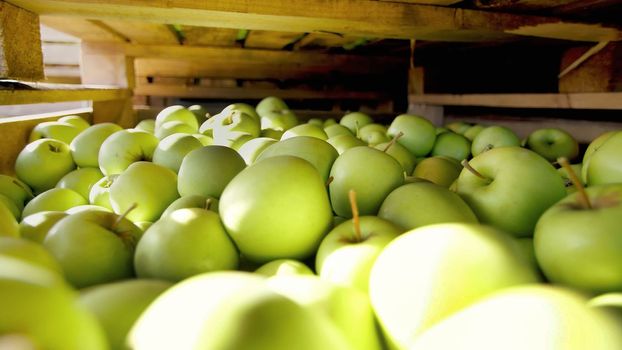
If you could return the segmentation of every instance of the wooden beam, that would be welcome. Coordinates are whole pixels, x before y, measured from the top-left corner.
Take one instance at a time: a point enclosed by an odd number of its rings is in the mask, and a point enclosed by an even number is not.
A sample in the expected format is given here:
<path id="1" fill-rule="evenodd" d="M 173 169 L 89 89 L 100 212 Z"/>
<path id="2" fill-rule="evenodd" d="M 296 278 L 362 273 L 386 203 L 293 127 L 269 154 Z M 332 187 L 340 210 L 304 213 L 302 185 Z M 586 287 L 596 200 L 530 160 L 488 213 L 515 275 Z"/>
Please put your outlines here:
<path id="1" fill-rule="evenodd" d="M 273 49 L 278 50 L 282 49 L 288 45 L 295 42 L 304 36 L 305 33 L 268 31 L 258 30 L 251 30 L 248 35 L 244 43 L 244 46 L 250 48 Z"/>
<path id="2" fill-rule="evenodd" d="M 131 21 L 111 20 L 107 20 L 102 22 L 118 33 L 129 39 L 130 43 L 143 44 L 179 44 L 178 39 L 168 26 L 162 24 Z"/>
<path id="3" fill-rule="evenodd" d="M 390 99 L 391 97 L 386 93 L 381 92 L 333 91 L 321 91 L 302 89 L 285 89 L 247 88 L 228 88 L 199 86 L 177 85 L 155 84 L 139 84 L 135 89 L 135 95 L 159 96 L 189 98 L 220 99 L 259 99 L 269 96 L 277 96 L 284 99 L 309 99 L 342 100 L 346 99 L 357 100 L 367 100 Z"/>
<path id="4" fill-rule="evenodd" d="M 122 42 L 126 42 L 128 39 L 107 27 L 102 26 L 101 22 L 79 18 L 74 18 L 68 19 L 64 17 L 50 16 L 41 16 L 40 18 L 42 23 L 51 28 L 76 37 L 86 41 Z"/>
<path id="5" fill-rule="evenodd" d="M 44 72 L 38 16 L 36 14 L 0 0 L 0 78 L 22 79 L 34 81 L 44 78 Z"/>
<path id="6" fill-rule="evenodd" d="M 558 18 L 516 15 L 475 10 L 369 0 L 223 0 L 201 1 L 177 0 L 8 0 L 12 3 L 40 14 L 99 19 L 112 19 L 135 20 L 159 23 L 174 23 L 184 25 L 210 26 L 226 28 L 299 32 L 332 32 L 370 37 L 434 40 L 443 41 L 474 41 L 507 39 L 515 35 L 536 36 L 559 39 L 591 41 L 614 41 L 622 39 L 622 33 L 618 27 L 608 25 L 568 22 Z"/>
<path id="7" fill-rule="evenodd" d="M 193 26 L 179 26 L 184 38 L 183 45 L 196 46 L 235 46 L 238 32 L 236 29 L 224 28 L 209 28 Z"/>
<path id="8" fill-rule="evenodd" d="M 461 95 L 439 94 L 409 95 L 409 103 L 428 104 L 446 106 L 474 106 L 491 107 L 514 108 L 542 108 L 546 109 L 550 108 L 571 109 L 603 109 L 622 110 L 622 93 L 617 92 L 613 93 L 579 93 L 557 94 L 480 94 Z"/>
<path id="9" fill-rule="evenodd" d="M 126 89 L 96 87 L 80 86 L 76 87 L 69 84 L 45 84 L 49 88 L 43 89 L 29 89 L 25 90 L 19 89 L 0 89 L 0 105 L 11 105 L 22 104 L 43 103 L 64 102 L 71 101 L 101 101 L 118 99 L 131 97 L 131 91 Z"/>
<path id="10" fill-rule="evenodd" d="M 536 10 L 549 9 L 569 4 L 580 2 L 580 0 L 475 0 L 475 7 L 477 8 L 510 11 L 523 11 Z"/>

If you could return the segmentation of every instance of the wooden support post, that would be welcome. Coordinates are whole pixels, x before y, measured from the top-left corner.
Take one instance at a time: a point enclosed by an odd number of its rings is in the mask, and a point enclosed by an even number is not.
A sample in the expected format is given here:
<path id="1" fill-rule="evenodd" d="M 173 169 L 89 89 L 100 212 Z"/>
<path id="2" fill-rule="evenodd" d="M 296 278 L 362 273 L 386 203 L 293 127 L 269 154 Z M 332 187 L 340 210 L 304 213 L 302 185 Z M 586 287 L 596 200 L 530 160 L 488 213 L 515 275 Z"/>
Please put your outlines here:
<path id="1" fill-rule="evenodd" d="M 416 67 L 414 62 L 415 58 L 415 51 L 416 41 L 411 39 L 411 45 L 409 65 L 408 78 L 408 94 L 424 94 L 424 67 Z"/>
<path id="2" fill-rule="evenodd" d="M 83 84 L 112 85 L 132 89 L 135 87 L 134 59 L 125 55 L 123 46 L 117 43 L 103 42 L 82 42 L 82 49 L 81 72 Z M 93 123 L 108 122 L 114 122 L 124 127 L 130 127 L 134 126 L 136 119 L 131 97 L 121 99 L 106 101 L 93 101 Z"/>
<path id="3" fill-rule="evenodd" d="M 622 91 L 622 44 L 615 42 L 611 42 L 585 60 L 573 70 L 569 71 L 559 79 L 559 92 L 568 93 L 599 92 L 615 92 Z M 562 57 L 560 70 L 564 71 L 575 62 L 585 56 L 585 53 L 590 51 L 594 47 L 577 47 L 566 50 Z"/>
<path id="4" fill-rule="evenodd" d="M 34 13 L 15 6 L 4 1 L 0 0 L 0 78 L 6 78 L 33 81 L 44 79 L 44 71 L 39 24 L 39 16 Z"/>

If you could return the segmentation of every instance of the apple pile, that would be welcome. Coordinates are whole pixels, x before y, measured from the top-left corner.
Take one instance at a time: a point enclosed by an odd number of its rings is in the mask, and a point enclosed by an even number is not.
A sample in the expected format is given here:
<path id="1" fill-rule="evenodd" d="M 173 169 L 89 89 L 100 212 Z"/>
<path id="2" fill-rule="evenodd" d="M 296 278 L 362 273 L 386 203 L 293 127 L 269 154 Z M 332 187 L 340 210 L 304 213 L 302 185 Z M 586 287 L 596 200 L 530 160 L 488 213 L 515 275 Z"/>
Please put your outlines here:
<path id="1" fill-rule="evenodd" d="M 340 119 L 311 119 L 302 124 L 282 99 L 268 96 L 256 106 L 234 103 L 212 117 L 200 106 L 172 106 L 126 130 L 111 122 L 92 125 L 76 115 L 37 125 L 15 163 L 15 176 L 0 174 L 0 349 L 147 349 L 272 350 L 489 349 L 618 350 L 622 348 L 622 131 L 611 131 L 594 140 L 580 160 L 578 143 L 570 134 L 555 128 L 537 130 L 522 140 L 509 128 L 454 122 L 439 128 L 422 116 L 402 114 L 385 126 L 362 112 L 347 113 Z"/>

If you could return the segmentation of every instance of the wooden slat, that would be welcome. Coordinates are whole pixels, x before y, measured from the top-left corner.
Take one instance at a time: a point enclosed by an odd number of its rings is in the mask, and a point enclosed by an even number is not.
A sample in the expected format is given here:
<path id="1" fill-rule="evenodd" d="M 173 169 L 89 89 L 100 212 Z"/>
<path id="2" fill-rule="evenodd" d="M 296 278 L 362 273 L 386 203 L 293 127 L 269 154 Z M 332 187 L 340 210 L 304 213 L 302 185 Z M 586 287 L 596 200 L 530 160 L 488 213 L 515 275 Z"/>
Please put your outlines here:
<path id="1" fill-rule="evenodd" d="M 131 41 L 130 42 L 138 44 L 179 44 L 178 40 L 174 33 L 169 28 L 167 25 L 132 21 L 108 20 L 102 22 Z"/>
<path id="2" fill-rule="evenodd" d="M 399 2 L 415 4 L 429 5 L 442 6 L 447 6 L 456 4 L 461 2 L 463 0 L 379 0 L 382 1 L 386 1 Z"/>
<path id="3" fill-rule="evenodd" d="M 435 6 L 367 0 L 222 0 L 202 1 L 180 0 L 9 0 L 14 4 L 41 14 L 73 16 L 85 18 L 138 20 L 159 23 L 171 23 L 202 26 L 207 25 L 225 28 L 281 31 L 285 29 L 292 32 L 329 32 L 346 33 L 365 37 L 408 38 L 449 41 L 476 41 L 502 39 L 517 35 L 537 36 L 560 39 L 594 41 L 621 40 L 622 34 L 619 28 L 607 25 L 570 23 L 557 18 L 528 16 Z"/>
<path id="4" fill-rule="evenodd" d="M 386 99 L 390 98 L 386 93 L 378 92 L 336 91 L 320 91 L 301 89 L 289 89 L 285 90 L 277 89 L 255 88 L 229 88 L 181 85 L 149 84 L 137 85 L 135 92 L 136 95 L 175 97 L 190 98 L 225 99 L 259 99 L 269 96 L 277 96 L 286 99 L 315 99 L 338 100 L 346 99 L 361 100 L 369 100 Z"/>
<path id="5" fill-rule="evenodd" d="M 579 0 L 476 0 L 474 5 L 478 8 L 487 9 L 510 10 L 520 11 L 531 10 L 549 9 L 573 3 L 582 2 Z"/>
<path id="6" fill-rule="evenodd" d="M 180 26 L 184 37 L 184 45 L 195 46 L 235 46 L 238 30 L 227 28 L 209 28 L 193 26 Z"/>
<path id="7" fill-rule="evenodd" d="M 436 94 L 409 95 L 409 103 L 454 106 L 475 106 L 492 107 L 515 108 L 550 108 L 573 109 L 605 109 L 622 110 L 622 93 L 617 92 L 613 93 L 580 93 L 558 94 L 482 94 L 460 95 Z"/>
<path id="8" fill-rule="evenodd" d="M 345 45 L 349 44 L 361 39 L 361 37 L 349 35 L 344 35 L 336 33 L 309 33 L 297 42 L 294 46 L 295 49 L 316 48 L 324 48 L 341 47 Z"/>
<path id="9" fill-rule="evenodd" d="M 49 27 L 87 41 L 123 42 L 127 42 L 126 38 L 117 33 L 112 31 L 108 28 L 101 26 L 100 22 L 86 19 L 51 16 L 40 16 L 41 23 L 42 23 Z"/>
<path id="10" fill-rule="evenodd" d="M 275 49 L 279 50 L 301 38 L 304 33 L 268 31 L 259 30 L 253 30 L 249 32 L 243 46 L 250 48 Z"/>
<path id="11" fill-rule="evenodd" d="M 0 78 L 9 78 L 31 80 L 37 80 L 44 77 L 44 73 L 38 16 L 34 13 L 20 8 L 0 0 Z"/>
<path id="12" fill-rule="evenodd" d="M 61 102 L 70 101 L 80 101 L 84 100 L 99 101 L 112 100 L 131 97 L 131 91 L 126 89 L 111 88 L 83 87 L 85 86 L 73 87 L 66 85 L 60 85 L 52 89 L 38 90 L 0 90 L 0 105 Z"/>

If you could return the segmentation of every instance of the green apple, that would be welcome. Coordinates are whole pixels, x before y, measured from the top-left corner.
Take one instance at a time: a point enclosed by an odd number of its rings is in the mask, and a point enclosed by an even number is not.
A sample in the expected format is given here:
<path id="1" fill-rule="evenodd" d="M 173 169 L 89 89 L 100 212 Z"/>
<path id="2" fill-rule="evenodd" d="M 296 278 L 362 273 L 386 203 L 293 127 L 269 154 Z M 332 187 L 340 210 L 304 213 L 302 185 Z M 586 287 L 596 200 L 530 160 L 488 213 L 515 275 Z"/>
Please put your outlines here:
<path id="1" fill-rule="evenodd" d="M 308 266 L 301 262 L 296 260 L 290 259 L 277 259 L 266 263 L 255 270 L 254 273 L 270 277 L 271 276 L 303 275 L 314 275 L 314 273 Z"/>
<path id="2" fill-rule="evenodd" d="M 68 214 L 62 211 L 42 211 L 23 218 L 19 225 L 19 235 L 23 238 L 31 240 L 38 243 L 43 243 L 43 241 L 52 227 L 61 219 L 67 216 Z"/>
<path id="3" fill-rule="evenodd" d="M 155 120 L 153 119 L 144 119 L 146 120 L 141 120 L 135 127 L 134 129 L 144 131 L 153 134 L 155 134 Z"/>
<path id="4" fill-rule="evenodd" d="M 506 233 L 485 225 L 458 223 L 424 226 L 407 232 L 390 242 L 377 258 L 372 268 L 369 287 L 369 294 L 371 302 L 382 329 L 392 349 L 403 349 L 426 330 L 481 298 L 501 289 L 513 286 L 537 282 L 538 278 L 518 246 Z"/>
<path id="5" fill-rule="evenodd" d="M 366 294 L 350 287 L 336 285 L 315 276 L 305 275 L 281 275 L 270 278 L 266 281 L 269 287 L 307 309 L 317 313 L 318 317 L 324 318 L 333 324 L 350 344 L 352 349 L 363 350 L 379 350 L 384 348 L 375 322 L 375 317 L 368 298 Z"/>
<path id="6" fill-rule="evenodd" d="M 0 309 L 2 313 L 0 320 L 0 343 L 3 349 L 19 350 L 24 349 L 75 350 L 104 350 L 109 349 L 103 331 L 93 316 L 76 304 L 76 295 L 57 275 L 50 271 L 15 258 L 0 256 Z"/>
<path id="7" fill-rule="evenodd" d="M 408 230 L 431 224 L 456 222 L 469 223 L 478 223 L 477 218 L 469 206 L 464 202 L 460 196 L 444 187 L 433 183 L 425 182 L 417 182 L 403 185 L 395 189 L 385 198 L 379 210 L 378 216 Z"/>
<path id="8" fill-rule="evenodd" d="M 457 179 L 460 174 L 462 167 L 459 162 L 452 158 L 439 156 L 422 159 L 416 166 L 412 174 L 413 177 L 427 180 L 441 186 L 448 188 Z"/>
<path id="9" fill-rule="evenodd" d="M 108 208 L 96 205 L 86 204 L 84 205 L 79 205 L 65 210 L 65 213 L 70 214 L 78 213 L 83 211 L 87 211 L 96 210 L 112 213 L 112 210 Z"/>
<path id="10" fill-rule="evenodd" d="M 551 162 L 553 162 L 562 157 L 572 160 L 578 155 L 579 149 L 578 143 L 574 137 L 565 131 L 558 128 L 543 128 L 534 131 L 529 135 L 526 141 L 526 146 L 543 157 Z"/>
<path id="11" fill-rule="evenodd" d="M 23 208 L 25 203 L 34 198 L 32 191 L 28 185 L 16 178 L 11 176 L 0 174 L 0 194 L 5 196 L 13 201 L 13 202 L 21 212 Z"/>
<path id="12" fill-rule="evenodd" d="M 518 147 L 501 147 L 492 149 L 477 156 L 467 163 L 455 183 L 457 193 L 463 198 L 483 224 L 488 224 L 508 232 L 518 237 L 527 237 L 532 236 L 535 225 L 541 215 L 551 206 L 561 199 L 566 196 L 565 183 L 551 164 L 533 151 Z"/>
<path id="13" fill-rule="evenodd" d="M 192 136 L 199 140 L 202 145 L 205 146 L 212 145 L 214 142 L 213 138 L 209 136 L 198 133 L 197 133 L 190 135 Z"/>
<path id="14" fill-rule="evenodd" d="M 43 122 L 36 125 L 31 132 L 29 138 L 28 142 L 32 142 L 37 140 L 46 138 L 55 140 L 70 144 L 75 137 L 82 131 L 72 124 L 55 121 L 50 122 Z"/>
<path id="15" fill-rule="evenodd" d="M 468 140 L 472 142 L 477 135 L 483 130 L 486 128 L 484 125 L 477 124 L 468 128 L 463 134 L 463 136 L 467 138 Z"/>
<path id="16" fill-rule="evenodd" d="M 78 299 L 79 304 L 93 314 L 102 326 L 111 349 L 130 349 L 126 343 L 127 335 L 135 322 L 154 300 L 172 285 L 168 282 L 157 280 L 147 280 L 137 279 L 99 285 L 82 290 Z"/>
<path id="17" fill-rule="evenodd" d="M 581 350 L 585 349 L 604 350 L 614 350 L 622 347 L 622 336 L 620 332 L 622 324 L 618 318 L 602 309 L 588 306 L 586 296 L 567 289 L 544 285 L 533 285 L 508 288 L 493 294 L 444 320 L 428 330 L 415 340 L 408 350 L 455 349 L 522 349 L 545 350 Z"/>
<path id="18" fill-rule="evenodd" d="M 471 151 L 471 143 L 465 136 L 451 132 L 446 132 L 438 135 L 431 153 L 432 156 L 444 156 L 453 158 L 459 161 L 469 158 Z"/>
<path id="19" fill-rule="evenodd" d="M 61 122 L 70 124 L 82 131 L 86 129 L 91 126 L 89 122 L 81 117 L 77 115 L 67 115 L 69 116 L 64 116 L 58 119 L 58 122 Z"/>
<path id="20" fill-rule="evenodd" d="M 372 141 L 378 139 L 378 135 L 387 140 L 381 141 L 386 143 L 390 139 L 386 136 L 387 132 L 387 127 L 383 125 L 375 123 L 370 123 L 372 124 L 367 124 L 363 126 L 359 129 L 357 137 L 364 141 L 366 143 L 372 145 L 377 145 Z"/>
<path id="21" fill-rule="evenodd" d="M 262 152 L 268 147 L 278 141 L 271 138 L 263 137 L 259 137 L 248 141 L 239 148 L 238 152 L 243 158 L 247 165 L 253 164 Z"/>
<path id="22" fill-rule="evenodd" d="M 567 169 L 563 167 L 557 169 L 558 172 L 564 181 L 568 195 L 570 193 L 574 193 L 576 190 L 576 188 L 572 181 Z M 582 164 L 574 164 L 570 165 L 573 172 L 579 176 L 582 172 Z M 580 183 L 584 186 L 587 185 L 578 178 L 577 179 L 582 182 Z"/>
<path id="23" fill-rule="evenodd" d="M 220 133 L 217 133 L 214 137 L 213 145 L 224 146 L 232 149 L 237 151 L 247 142 L 255 138 L 256 137 L 248 133 L 240 132 L 224 132 Z"/>
<path id="24" fill-rule="evenodd" d="M 436 138 L 436 133 L 434 125 L 429 121 L 423 117 L 415 115 L 403 114 L 396 117 L 392 122 L 388 130 L 388 134 L 390 137 L 394 137 L 401 132 L 403 136 L 399 138 L 397 142 L 407 148 L 414 156 L 419 157 L 427 155 L 433 148 Z"/>
<path id="25" fill-rule="evenodd" d="M 193 113 L 184 107 L 179 105 L 174 105 L 163 109 L 158 114 L 155 119 L 155 131 L 157 132 L 160 127 L 166 122 L 177 121 L 182 122 L 190 126 L 194 130 L 198 130 L 199 125 L 195 116 Z"/>
<path id="26" fill-rule="evenodd" d="M 164 210 L 175 200 L 180 197 L 177 191 L 177 175 L 171 170 L 149 162 L 136 162 L 131 165 L 122 173 L 114 181 L 110 187 L 110 203 L 114 211 L 119 214 L 124 213 L 133 206 L 137 206 L 127 214 L 127 218 L 132 221 L 148 221 L 153 222 L 159 218 Z"/>
<path id="27" fill-rule="evenodd" d="M 323 179 L 312 164 L 298 157 L 290 156 L 275 156 L 255 163 L 239 173 L 225 189 L 220 198 L 219 208 L 224 226 L 244 257 L 252 261 L 262 263 L 280 258 L 305 259 L 316 251 L 321 239 L 332 225 L 332 214 Z"/>
<path id="28" fill-rule="evenodd" d="M 277 111 L 273 111 L 262 114 L 260 112 L 261 118 L 261 129 L 273 129 L 283 131 L 283 132 L 298 125 L 298 119 L 296 115 L 292 111 L 288 110 L 281 110 Z"/>
<path id="29" fill-rule="evenodd" d="M 270 97 L 266 97 L 259 102 L 255 108 L 258 115 L 263 118 L 265 115 L 275 111 L 288 110 L 289 108 L 283 100 L 277 97 L 273 96 L 268 96 Z"/>
<path id="30" fill-rule="evenodd" d="M 230 105 L 229 105 L 222 110 L 221 113 L 225 113 L 225 114 L 233 110 L 238 110 L 254 118 L 255 120 L 260 121 L 260 117 L 254 107 L 248 104 L 244 103 L 235 103 Z"/>
<path id="31" fill-rule="evenodd" d="M 348 128 L 353 135 L 358 135 L 361 128 L 368 124 L 373 123 L 373 119 L 368 115 L 364 113 L 360 112 L 351 112 L 353 113 L 348 113 L 341 118 L 339 122 L 342 125 Z"/>
<path id="32" fill-rule="evenodd" d="M 215 139 L 221 137 L 220 134 L 225 134 L 234 132 L 239 133 L 244 133 L 252 135 L 254 137 L 258 137 L 260 133 L 260 120 L 255 117 L 237 109 L 232 109 L 221 113 L 209 119 L 211 126 L 213 135 Z"/>
<path id="33" fill-rule="evenodd" d="M 72 156 L 76 164 L 80 167 L 99 167 L 99 162 L 98 158 L 100 149 L 103 142 L 112 134 L 123 129 L 118 125 L 113 123 L 102 123 L 94 125 L 83 131 L 71 142 L 70 147 Z"/>
<path id="34" fill-rule="evenodd" d="M 2 203 L 0 203 L 0 236 L 4 236 L 19 237 L 19 226 L 17 221 L 15 217 L 11 211 Z"/>
<path id="35" fill-rule="evenodd" d="M 134 277 L 133 259 L 135 247 L 143 232 L 130 221 L 123 217 L 115 214 L 97 210 L 92 210 L 69 215 L 56 223 L 51 229 L 45 238 L 43 244 L 60 263 L 67 281 L 77 288 L 82 288 L 94 285 Z"/>
<path id="36" fill-rule="evenodd" d="M 257 161 L 277 156 L 287 155 L 302 158 L 312 164 L 318 171 L 325 182 L 328 180 L 329 174 L 332 166 L 338 155 L 337 151 L 328 143 L 318 138 L 309 136 L 296 136 L 273 144 L 269 146 L 258 156 Z"/>
<path id="37" fill-rule="evenodd" d="M 517 147 L 521 145 L 521 142 L 517 135 L 510 129 L 502 126 L 490 126 L 479 132 L 472 142 L 471 147 L 471 153 L 474 157 L 493 148 L 506 147 Z"/>
<path id="38" fill-rule="evenodd" d="M 340 124 L 333 124 L 328 126 L 324 127 L 324 130 L 327 136 L 327 138 L 331 138 L 340 135 L 353 135 L 351 131 L 346 127 Z"/>
<path id="39" fill-rule="evenodd" d="M 70 208 L 80 205 L 88 204 L 88 201 L 80 194 L 73 190 L 65 188 L 53 188 L 42 193 L 29 202 L 25 207 L 22 213 L 23 217 L 27 217 L 33 214 L 44 211 L 64 211 Z"/>
<path id="40" fill-rule="evenodd" d="M 42 245 L 27 239 L 14 237 L 0 236 L 0 256 L 6 256 L 19 259 L 62 276 L 62 270 L 58 262 Z"/>
<path id="41" fill-rule="evenodd" d="M 181 165 L 183 158 L 192 150 L 203 147 L 202 143 L 196 138 L 191 135 L 181 133 L 177 133 L 168 136 L 160 141 L 153 154 L 153 163 L 157 164 L 172 170 L 177 173 Z"/>
<path id="42" fill-rule="evenodd" d="M 285 132 L 283 130 L 279 130 L 268 128 L 266 129 L 262 129 L 260 135 L 260 137 L 266 137 L 271 138 L 278 141 L 283 136 L 281 135 Z"/>
<path id="43" fill-rule="evenodd" d="M 224 146 L 213 145 L 196 149 L 188 153 L 183 160 L 179 171 L 178 186 L 178 191 L 181 196 L 192 195 L 199 195 L 208 196 L 219 198 L 227 185 L 236 175 L 246 167 L 244 159 L 234 150 Z"/>
<path id="44" fill-rule="evenodd" d="M 308 124 L 301 124 L 293 127 L 285 131 L 282 136 L 280 140 L 284 140 L 300 136 L 304 136 L 317 138 L 325 141 L 328 137 L 326 133 L 322 127 L 315 125 L 306 123 Z"/>
<path id="45" fill-rule="evenodd" d="M 346 220 L 333 228 L 323 239 L 318 249 L 315 260 L 315 267 L 318 274 L 321 278 L 335 284 L 355 288 L 368 294 L 370 272 L 375 260 L 386 245 L 404 231 L 404 229 L 384 219 L 374 216 L 363 216 L 356 219 Z"/>
<path id="46" fill-rule="evenodd" d="M 595 186 L 580 190 L 566 197 L 549 208 L 538 221 L 535 229 L 534 242 L 537 259 L 545 275 L 550 281 L 593 292 L 619 291 L 622 287 L 622 273 L 619 268 L 622 263 L 622 255 L 619 251 L 622 244 L 622 236 L 618 229 L 622 215 L 622 183 Z M 587 197 L 587 202 L 585 200 L 584 193 Z"/>
<path id="47" fill-rule="evenodd" d="M 400 144 L 396 142 L 384 142 L 376 145 L 373 147 L 384 152 L 390 155 L 396 159 L 402 166 L 403 170 L 407 174 L 411 174 L 415 167 L 415 158 L 405 147 Z"/>
<path id="48" fill-rule="evenodd" d="M 4 205 L 11 213 L 15 218 L 18 221 L 21 217 L 21 211 L 17 204 L 12 200 L 8 197 L 2 194 L 0 194 L 0 203 Z"/>
<path id="49" fill-rule="evenodd" d="M 200 208 L 218 213 L 218 206 L 219 202 L 217 198 L 212 197 L 208 197 L 200 195 L 187 195 L 179 198 L 171 203 L 162 214 L 161 217 L 162 218 L 168 215 L 174 211 L 179 209 L 190 208 Z"/>
<path id="50" fill-rule="evenodd" d="M 445 127 L 437 127 L 435 128 L 436 132 L 436 135 L 439 135 L 443 133 L 449 132 L 453 132 L 452 130 Z"/>
<path id="51" fill-rule="evenodd" d="M 329 186 L 330 199 L 333 210 L 339 216 L 351 218 L 352 214 L 348 194 L 351 189 L 357 193 L 359 200 L 358 204 L 361 215 L 375 215 L 385 197 L 394 189 L 403 184 L 404 180 L 402 166 L 395 158 L 379 150 L 366 146 L 350 148 L 340 155 L 334 163 L 330 173 L 333 179 Z"/>
<path id="52" fill-rule="evenodd" d="M 137 245 L 134 260 L 134 265 L 138 276 L 144 278 L 156 278 L 176 282 L 206 272 L 224 270 L 236 270 L 239 264 L 239 253 L 222 225 L 218 214 L 201 208 L 189 208 L 185 209 L 179 209 L 163 217 L 148 228 L 143 237 Z"/>
<path id="53" fill-rule="evenodd" d="M 127 129 L 116 132 L 108 137 L 102 144 L 100 150 L 98 158 L 100 170 L 105 175 L 119 174 L 129 167 L 132 163 L 140 161 L 151 161 L 155 150 L 159 142 L 157 138 L 148 132 L 130 129 Z"/>
<path id="54" fill-rule="evenodd" d="M 194 114 L 198 125 L 201 125 L 205 120 L 209 118 L 209 113 L 206 108 L 201 105 L 192 105 L 187 108 L 187 109 Z"/>
<path id="55" fill-rule="evenodd" d="M 112 205 L 111 205 L 109 196 L 110 194 L 110 188 L 119 175 L 115 174 L 116 175 L 105 176 L 93 185 L 89 194 L 89 203 L 95 205 L 103 207 L 112 210 Z"/>
<path id="56" fill-rule="evenodd" d="M 584 153 L 582 162 L 583 168 L 582 166 L 581 178 L 584 184 L 587 182 L 587 167 L 589 163 L 589 160 L 592 154 L 601 147 L 604 142 L 606 141 L 612 136 L 621 130 L 611 130 L 600 135 L 590 142 L 587 148 Z"/>
<path id="57" fill-rule="evenodd" d="M 92 186 L 104 177 L 99 168 L 95 167 L 85 167 L 74 170 L 62 177 L 57 184 L 55 188 L 65 188 L 73 190 L 88 200 Z"/>
<path id="58" fill-rule="evenodd" d="M 324 128 L 324 122 L 322 118 L 310 118 L 307 123 L 310 124 L 317 126 L 321 128 Z"/>
<path id="59" fill-rule="evenodd" d="M 586 177 L 585 176 L 586 183 L 590 186 L 603 184 L 618 183 L 622 182 L 622 155 L 620 151 L 622 148 L 622 131 L 609 136 L 589 157 L 587 164 L 584 164 Z"/>
<path id="60" fill-rule="evenodd" d="M 331 322 L 313 311 L 272 290 L 267 286 L 263 277 L 247 272 L 217 272 L 204 274 L 186 280 L 174 286 L 154 301 L 140 317 L 131 331 L 128 338 L 129 347 L 136 350 L 168 349 L 241 350 L 274 350 L 278 349 L 319 350 L 334 349 L 353 350 Z"/>
<path id="61" fill-rule="evenodd" d="M 448 123 L 448 124 L 444 126 L 451 131 L 458 134 L 463 135 L 468 129 L 472 127 L 473 126 L 469 123 L 462 121 L 456 121 L 454 122 Z"/>
<path id="62" fill-rule="evenodd" d="M 324 128 L 325 128 L 332 125 L 338 124 L 336 120 L 333 118 L 328 118 L 324 120 Z"/>
<path id="63" fill-rule="evenodd" d="M 39 193 L 54 187 L 63 176 L 74 169 L 75 165 L 68 145 L 62 142 L 51 139 L 40 139 L 29 144 L 18 154 L 15 165 L 15 171 L 18 178 L 32 188 L 35 192 Z"/>
<path id="64" fill-rule="evenodd" d="M 337 150 L 338 154 L 341 154 L 347 150 L 354 147 L 361 146 L 366 146 L 365 142 L 357 138 L 351 134 L 341 134 L 327 139 L 327 142 L 333 146 Z"/>
<path id="65" fill-rule="evenodd" d="M 184 134 L 194 134 L 199 130 L 185 123 L 180 121 L 169 121 L 160 125 L 155 131 L 155 136 L 160 140 L 161 140 L 173 134 L 179 133 Z"/>

